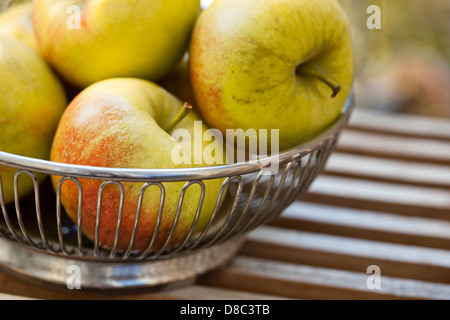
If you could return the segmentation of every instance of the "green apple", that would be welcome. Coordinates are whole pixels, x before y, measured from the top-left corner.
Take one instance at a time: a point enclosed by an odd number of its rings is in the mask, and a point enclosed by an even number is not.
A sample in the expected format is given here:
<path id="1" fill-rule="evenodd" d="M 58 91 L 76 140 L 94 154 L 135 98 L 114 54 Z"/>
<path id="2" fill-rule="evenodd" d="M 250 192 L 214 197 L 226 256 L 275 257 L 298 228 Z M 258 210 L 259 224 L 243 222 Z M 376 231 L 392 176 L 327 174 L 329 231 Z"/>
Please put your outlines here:
<path id="1" fill-rule="evenodd" d="M 0 78 L 2 82 L 0 89 L 0 151 L 35 158 L 48 160 L 54 134 L 59 120 L 67 105 L 66 98 L 62 85 L 44 61 L 40 58 L 36 52 L 22 42 L 10 36 L 0 35 Z M 0 171 L 3 187 L 5 202 L 10 204 L 14 199 L 14 177 L 16 170 L 12 168 L 0 166 Z M 33 189 L 32 179 L 24 177 L 19 180 L 19 198 Z M 39 182 L 44 179 L 43 175 L 38 175 Z"/>
<path id="2" fill-rule="evenodd" d="M 279 130 L 279 148 L 283 150 L 307 141 L 319 133 L 338 117 L 350 93 L 353 79 L 353 49 L 347 19 L 337 0 L 217 0 L 200 15 L 193 32 L 190 50 L 190 71 L 192 84 L 200 113 L 209 125 L 224 132 L 228 129 L 254 129 Z"/>
<path id="3" fill-rule="evenodd" d="M 200 156 L 206 163 L 209 156 L 202 151 L 216 141 L 208 142 L 202 135 L 207 133 L 208 129 L 193 112 L 187 114 L 179 111 L 183 105 L 181 101 L 161 87 L 146 80 L 131 78 L 117 78 L 101 81 L 88 87 L 77 96 L 68 107 L 61 120 L 55 136 L 50 159 L 56 162 L 101 167 L 147 169 L 185 168 L 206 165 L 201 163 L 195 165 L 193 161 L 179 163 L 173 160 L 173 152 L 180 144 L 172 137 L 173 131 L 185 129 L 200 148 L 193 148 L 192 157 Z M 146 191 L 133 250 L 143 252 L 149 245 L 155 229 L 160 203 L 160 192 L 158 187 L 152 187 Z M 104 190 L 99 237 L 100 247 L 113 249 L 118 217 L 120 193 L 116 186 L 109 186 Z M 124 206 L 120 237 L 117 250 L 122 251 L 127 249 L 131 238 L 135 220 L 139 196 L 143 183 L 131 182 L 123 182 L 124 192 Z M 176 214 L 180 193 L 186 182 L 169 182 L 163 184 L 165 188 L 164 208 L 161 223 L 153 249 L 162 248 L 169 234 Z M 82 229 L 89 239 L 95 240 L 98 193 L 103 181 L 80 179 L 83 189 Z M 187 190 L 176 230 L 170 245 L 175 245 L 183 241 L 192 226 L 200 198 L 201 190 L 198 185 L 193 185 Z M 206 191 L 203 206 L 194 232 L 199 232 L 208 222 L 223 182 L 222 178 L 204 181 Z M 70 217 L 77 222 L 78 194 L 77 186 L 71 182 L 63 182 L 61 190 L 62 204 Z M 56 189 L 60 177 L 53 176 L 52 181 Z M 200 134 L 195 134 L 196 125 L 200 124 Z M 223 152 L 218 147 L 216 152 Z"/>
<path id="4" fill-rule="evenodd" d="M 40 49 L 49 63 L 70 82 L 82 88 L 101 80 L 116 77 L 136 77 L 156 81 L 174 68 L 184 54 L 188 46 L 191 32 L 200 10 L 200 0 L 159 0 L 143 1 L 111 0 L 107 1 L 97 0 L 35 0 L 33 10 L 33 24 Z"/>
<path id="5" fill-rule="evenodd" d="M 27 2 L 20 2 L 16 5 L 14 1 L 9 8 L 0 14 L 0 34 L 12 36 L 22 41 L 28 45 L 33 49 L 38 52 L 38 47 L 34 33 L 31 20 L 32 2 L 31 1 Z"/>

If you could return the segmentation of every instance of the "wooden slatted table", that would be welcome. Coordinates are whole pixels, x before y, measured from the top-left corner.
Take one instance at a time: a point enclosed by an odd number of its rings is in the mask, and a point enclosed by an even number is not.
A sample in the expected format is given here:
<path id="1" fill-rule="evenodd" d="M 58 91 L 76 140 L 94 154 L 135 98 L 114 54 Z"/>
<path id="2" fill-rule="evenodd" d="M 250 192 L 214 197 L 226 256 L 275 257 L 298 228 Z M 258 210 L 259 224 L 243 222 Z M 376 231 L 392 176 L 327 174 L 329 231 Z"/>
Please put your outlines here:
<path id="1" fill-rule="evenodd" d="M 353 115 L 350 125 L 342 134 L 337 150 L 331 157 L 325 171 L 314 183 L 306 195 L 294 203 L 278 218 L 249 234 L 243 248 L 229 264 L 187 283 L 183 286 L 156 292 L 121 293 L 117 294 L 74 292 L 24 282 L 4 273 L 0 273 L 0 299 L 32 298 L 37 299 L 247 299 L 255 300 L 272 299 L 450 299 L 450 120 L 440 120 L 400 115 L 375 115 L 357 110 Z M 369 266 L 379 266 L 381 288 L 368 289 Z"/>

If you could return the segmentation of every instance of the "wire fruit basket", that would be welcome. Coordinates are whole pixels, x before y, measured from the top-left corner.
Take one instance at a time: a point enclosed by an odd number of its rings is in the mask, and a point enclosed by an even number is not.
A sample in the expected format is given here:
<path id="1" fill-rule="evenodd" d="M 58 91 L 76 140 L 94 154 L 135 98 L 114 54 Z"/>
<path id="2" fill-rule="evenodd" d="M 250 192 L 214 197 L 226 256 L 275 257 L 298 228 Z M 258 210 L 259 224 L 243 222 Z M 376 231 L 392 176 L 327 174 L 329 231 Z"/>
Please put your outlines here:
<path id="1" fill-rule="evenodd" d="M 310 142 L 266 159 L 213 167 L 181 169 L 152 169 L 144 170 L 89 167 L 57 163 L 0 152 L 0 165 L 17 169 L 14 181 L 15 200 L 13 204 L 5 205 L 2 180 L 0 176 L 0 201 L 2 214 L 0 220 L 0 265 L 24 277 L 66 287 L 72 266 L 79 268 L 83 287 L 97 289 L 134 288 L 166 285 L 193 278 L 224 263 L 238 252 L 247 233 L 281 214 L 285 208 L 307 191 L 312 182 L 322 171 L 335 146 L 341 130 L 346 126 L 354 104 L 353 96 L 350 96 L 339 118 L 322 134 Z M 130 182 L 142 183 L 141 196 L 149 188 L 161 194 L 160 209 L 165 202 L 165 184 L 185 182 L 179 196 L 178 207 L 164 245 L 155 251 L 150 244 L 147 250 L 133 253 L 133 236 L 127 251 L 120 251 L 113 247 L 107 250 L 101 247 L 98 241 L 90 241 L 84 236 L 81 226 L 81 194 L 78 223 L 68 219 L 61 204 L 60 189 L 53 189 L 48 179 L 39 184 L 35 174 L 57 175 L 61 177 L 60 183 L 71 181 L 77 184 L 82 194 L 80 179 L 98 180 L 102 182 L 99 192 L 98 213 L 101 212 L 102 189 L 111 184 L 120 189 L 123 198 L 123 184 Z M 175 246 L 169 246 L 177 226 L 186 190 L 195 185 L 201 187 L 201 193 L 196 215 L 185 238 Z M 205 191 L 204 180 L 224 178 L 214 209 L 206 226 L 198 232 L 194 232 L 201 210 Z M 24 198 L 17 197 L 19 181 L 24 178 L 33 180 L 34 192 Z M 280 167 L 276 174 L 268 175 L 269 165 L 275 160 Z M 119 236 L 122 215 L 119 211 L 117 224 L 116 241 Z M 158 227 L 157 223 L 152 238 L 156 238 Z M 102 225 L 98 223 L 96 227 L 97 235 Z M 160 222 L 162 213 L 161 208 L 157 217 Z"/>

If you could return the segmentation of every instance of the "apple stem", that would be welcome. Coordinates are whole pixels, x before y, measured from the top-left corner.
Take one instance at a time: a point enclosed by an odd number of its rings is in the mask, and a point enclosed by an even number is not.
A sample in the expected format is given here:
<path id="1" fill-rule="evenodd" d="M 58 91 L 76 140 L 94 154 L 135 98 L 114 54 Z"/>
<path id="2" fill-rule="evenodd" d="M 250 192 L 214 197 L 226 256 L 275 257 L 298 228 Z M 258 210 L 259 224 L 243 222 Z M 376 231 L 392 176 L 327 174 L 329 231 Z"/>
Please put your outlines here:
<path id="1" fill-rule="evenodd" d="M 339 93 L 341 90 L 341 86 L 337 83 L 331 79 L 325 77 L 319 73 L 313 70 L 305 68 L 297 68 L 297 74 L 302 74 L 311 76 L 317 78 L 331 88 L 333 92 L 332 93 L 331 98 L 335 98 Z"/>
<path id="2" fill-rule="evenodd" d="M 187 115 L 191 112 L 193 107 L 187 102 L 185 102 L 185 103 L 178 114 L 175 117 L 171 122 L 165 129 L 165 131 L 170 133 Z"/>

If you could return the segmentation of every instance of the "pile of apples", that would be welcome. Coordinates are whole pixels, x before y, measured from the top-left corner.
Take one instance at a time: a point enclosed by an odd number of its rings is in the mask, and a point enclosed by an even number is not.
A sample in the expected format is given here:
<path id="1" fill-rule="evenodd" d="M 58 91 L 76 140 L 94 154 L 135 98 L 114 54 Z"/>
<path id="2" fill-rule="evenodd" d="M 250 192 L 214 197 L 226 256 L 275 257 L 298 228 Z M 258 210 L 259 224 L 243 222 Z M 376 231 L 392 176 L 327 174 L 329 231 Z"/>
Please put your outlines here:
<path id="1" fill-rule="evenodd" d="M 224 132 L 228 129 L 279 129 L 279 145 L 282 150 L 304 143 L 318 134 L 338 117 L 350 93 L 353 76 L 353 60 L 351 39 L 347 19 L 337 0 L 215 0 L 211 6 L 202 11 L 199 0 L 36 0 L 15 5 L 0 15 L 0 150 L 19 155 L 65 163 L 100 167 L 153 169 L 162 168 L 186 168 L 186 164 L 175 165 L 170 159 L 176 142 L 170 135 L 177 128 L 184 128 L 193 133 L 195 121 L 203 121 L 202 131 L 213 128 Z M 114 185 L 106 187 L 103 194 L 99 240 L 102 248 L 128 249 L 136 222 L 138 226 L 132 249 L 139 252 L 148 248 L 155 229 L 160 203 L 160 192 L 149 191 L 144 194 L 139 222 L 135 220 L 142 183 L 124 183 L 123 215 L 119 241 L 115 243 L 120 192 Z M 166 242 L 176 214 L 180 193 L 184 183 L 165 183 L 165 199 L 162 219 L 152 249 L 161 248 Z M 91 241 L 95 236 L 98 192 L 102 181 L 80 179 L 83 189 L 82 229 Z M 189 232 L 195 217 L 201 192 L 199 186 L 187 190 L 176 230 L 169 245 L 179 244 Z M 205 181 L 205 196 L 195 232 L 205 227 L 214 208 L 223 179 Z M 61 200 L 67 214 L 76 222 L 78 209 L 78 189 L 75 183 L 68 181 L 61 186 Z M 14 202 L 13 185 L 15 169 L 0 167 L 5 203 Z M 20 184 L 19 197 L 33 189 L 32 182 Z M 61 177 L 52 176 L 52 182 L 56 189 Z M 193 112 L 185 112 L 188 105 L 193 105 Z M 217 141 L 201 142 L 205 147 Z"/>

